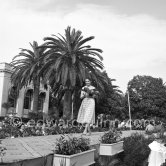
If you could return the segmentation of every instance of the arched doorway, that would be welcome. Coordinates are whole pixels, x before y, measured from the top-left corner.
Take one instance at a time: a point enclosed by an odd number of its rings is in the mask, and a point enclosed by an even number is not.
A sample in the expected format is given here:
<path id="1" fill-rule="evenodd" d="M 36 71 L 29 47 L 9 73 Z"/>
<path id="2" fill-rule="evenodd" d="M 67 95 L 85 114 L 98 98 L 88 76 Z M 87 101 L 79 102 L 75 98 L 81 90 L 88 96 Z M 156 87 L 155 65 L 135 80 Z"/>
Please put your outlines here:
<path id="1" fill-rule="evenodd" d="M 32 101 L 33 97 L 33 89 L 28 89 L 25 94 L 24 101 L 24 107 L 22 108 L 30 110 L 31 108 Z"/>
<path id="2" fill-rule="evenodd" d="M 44 92 L 40 92 L 39 97 L 38 104 L 38 108 L 39 112 L 43 112 L 43 108 L 46 95 L 46 93 Z"/>

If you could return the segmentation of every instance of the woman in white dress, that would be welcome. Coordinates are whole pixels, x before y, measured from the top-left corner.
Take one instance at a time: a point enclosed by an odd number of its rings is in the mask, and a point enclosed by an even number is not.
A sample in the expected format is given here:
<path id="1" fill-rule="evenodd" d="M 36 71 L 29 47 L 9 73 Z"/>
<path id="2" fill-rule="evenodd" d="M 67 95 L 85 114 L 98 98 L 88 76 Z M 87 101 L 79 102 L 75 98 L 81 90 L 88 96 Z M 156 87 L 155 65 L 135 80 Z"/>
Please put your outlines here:
<path id="1" fill-rule="evenodd" d="M 86 124 L 85 129 L 83 133 L 84 134 L 91 135 L 90 126 L 90 124 L 94 124 L 95 122 L 95 96 L 96 96 L 94 92 L 98 93 L 95 89 L 95 87 L 91 85 L 91 81 L 89 79 L 85 79 L 85 84 L 86 84 L 83 88 L 82 87 L 81 94 L 80 98 L 83 99 L 78 113 L 77 122 L 80 123 L 84 124 L 84 123 Z"/>

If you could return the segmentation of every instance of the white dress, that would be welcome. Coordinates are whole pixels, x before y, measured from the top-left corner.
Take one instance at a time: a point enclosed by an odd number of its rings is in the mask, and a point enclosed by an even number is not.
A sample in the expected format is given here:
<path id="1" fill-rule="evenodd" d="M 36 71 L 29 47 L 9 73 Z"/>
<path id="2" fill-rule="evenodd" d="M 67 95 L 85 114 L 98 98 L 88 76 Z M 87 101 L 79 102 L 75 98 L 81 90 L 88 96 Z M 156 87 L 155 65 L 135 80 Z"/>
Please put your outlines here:
<path id="1" fill-rule="evenodd" d="M 95 122 L 95 99 L 91 97 L 85 97 L 82 101 L 78 114 L 77 118 L 77 122 L 80 123 L 89 123 L 94 124 Z M 91 86 L 87 87 L 91 90 L 96 88 L 95 87 Z M 81 95 L 85 95 L 83 94 L 87 92 L 84 91 L 81 91 Z M 83 86 L 82 90 L 84 88 Z"/>

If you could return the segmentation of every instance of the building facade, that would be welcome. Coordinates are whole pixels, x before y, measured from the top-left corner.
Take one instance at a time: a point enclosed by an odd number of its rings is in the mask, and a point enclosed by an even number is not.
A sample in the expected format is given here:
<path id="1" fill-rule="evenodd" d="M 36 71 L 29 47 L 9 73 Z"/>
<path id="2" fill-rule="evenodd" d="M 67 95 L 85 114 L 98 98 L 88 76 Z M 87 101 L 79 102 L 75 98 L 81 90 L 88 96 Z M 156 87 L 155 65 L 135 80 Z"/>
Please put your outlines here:
<path id="1" fill-rule="evenodd" d="M 12 70 L 11 66 L 7 63 L 0 63 L 0 116 L 6 116 L 10 114 L 14 114 L 19 117 L 28 117 L 29 112 L 32 112 L 33 105 L 33 85 L 31 84 L 26 87 L 25 87 L 20 90 L 18 95 L 16 97 L 15 89 L 16 88 L 12 86 L 11 81 Z M 48 114 L 49 102 L 49 88 L 46 90 L 42 84 L 40 85 L 39 102 L 38 107 L 38 111 Z M 9 102 L 11 105 L 9 109 L 7 105 Z"/>

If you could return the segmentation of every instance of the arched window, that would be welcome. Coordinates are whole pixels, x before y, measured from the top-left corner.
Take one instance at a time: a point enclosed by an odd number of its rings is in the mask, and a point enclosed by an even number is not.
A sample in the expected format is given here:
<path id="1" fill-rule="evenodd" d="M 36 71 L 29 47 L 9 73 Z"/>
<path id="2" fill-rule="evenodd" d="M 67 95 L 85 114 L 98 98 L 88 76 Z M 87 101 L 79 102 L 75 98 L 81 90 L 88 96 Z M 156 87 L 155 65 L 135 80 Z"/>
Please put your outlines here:
<path id="1" fill-rule="evenodd" d="M 43 110 L 43 107 L 46 94 L 45 92 L 41 92 L 39 96 L 38 106 L 38 110 Z"/>
<path id="2" fill-rule="evenodd" d="M 34 90 L 30 89 L 28 91 L 27 89 L 24 99 L 24 109 L 31 109 L 31 104 L 33 95 L 33 91 Z"/>

